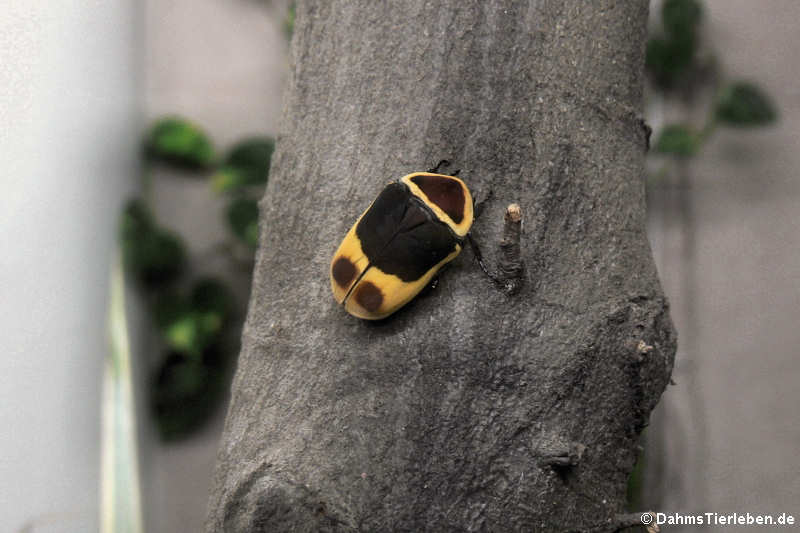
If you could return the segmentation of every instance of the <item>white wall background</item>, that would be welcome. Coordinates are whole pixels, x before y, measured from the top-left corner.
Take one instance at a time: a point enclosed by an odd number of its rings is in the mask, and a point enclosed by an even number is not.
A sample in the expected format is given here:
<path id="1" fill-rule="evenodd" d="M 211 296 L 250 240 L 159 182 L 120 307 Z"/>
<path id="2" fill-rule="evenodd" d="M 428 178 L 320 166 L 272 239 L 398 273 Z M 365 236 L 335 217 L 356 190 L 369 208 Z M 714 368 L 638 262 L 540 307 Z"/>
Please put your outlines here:
<path id="1" fill-rule="evenodd" d="M 286 2 L 203 0 L 89 2 L 76 0 L 33 2 L 0 0 L 0 297 L 0 530 L 16 532 L 96 532 L 99 512 L 101 378 L 107 343 L 108 280 L 120 204 L 139 184 L 139 137 L 148 120 L 163 114 L 182 114 L 203 125 L 222 149 L 247 134 L 276 133 L 287 44 L 282 28 Z M 147 532 L 199 531 L 204 521 L 208 491 L 224 409 L 219 411 L 217 420 L 188 441 L 161 447 L 146 413 L 142 410 L 142 482 Z M 198 227 L 195 213 L 221 207 L 202 181 L 156 175 L 155 204 L 163 223 L 189 237 L 190 254 L 221 238 L 220 224 Z M 135 329 L 143 320 L 133 297 L 132 335 L 139 380 L 146 376 L 147 346 Z M 146 408 L 141 380 L 136 403 Z"/>
<path id="2" fill-rule="evenodd" d="M 0 526 L 5 531 L 89 532 L 98 529 L 101 368 L 106 351 L 106 314 L 109 268 L 120 201 L 136 182 L 136 136 L 139 126 L 136 47 L 138 18 L 135 0 L 108 2 L 57 0 L 30 2 L 0 0 L 0 221 Z"/>

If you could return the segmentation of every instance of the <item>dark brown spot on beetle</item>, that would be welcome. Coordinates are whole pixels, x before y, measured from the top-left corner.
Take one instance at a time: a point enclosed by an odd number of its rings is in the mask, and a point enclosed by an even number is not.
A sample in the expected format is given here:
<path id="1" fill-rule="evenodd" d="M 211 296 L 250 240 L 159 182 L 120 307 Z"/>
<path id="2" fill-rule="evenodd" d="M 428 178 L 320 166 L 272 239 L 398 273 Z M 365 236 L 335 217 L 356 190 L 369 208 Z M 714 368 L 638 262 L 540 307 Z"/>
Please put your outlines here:
<path id="1" fill-rule="evenodd" d="M 369 312 L 376 312 L 380 307 L 383 300 L 383 295 L 379 288 L 371 282 L 367 281 L 362 281 L 357 287 L 353 296 L 358 304 Z"/>
<path id="2" fill-rule="evenodd" d="M 333 278 L 338 285 L 343 288 L 347 289 L 357 274 L 356 267 L 350 260 L 344 257 L 339 257 L 334 263 L 332 267 L 332 274 Z"/>
<path id="3" fill-rule="evenodd" d="M 465 197 L 462 185 L 455 179 L 443 176 L 423 175 L 417 175 L 410 180 L 417 185 L 428 198 L 433 203 L 443 210 L 456 224 L 460 224 L 464 217 Z"/>

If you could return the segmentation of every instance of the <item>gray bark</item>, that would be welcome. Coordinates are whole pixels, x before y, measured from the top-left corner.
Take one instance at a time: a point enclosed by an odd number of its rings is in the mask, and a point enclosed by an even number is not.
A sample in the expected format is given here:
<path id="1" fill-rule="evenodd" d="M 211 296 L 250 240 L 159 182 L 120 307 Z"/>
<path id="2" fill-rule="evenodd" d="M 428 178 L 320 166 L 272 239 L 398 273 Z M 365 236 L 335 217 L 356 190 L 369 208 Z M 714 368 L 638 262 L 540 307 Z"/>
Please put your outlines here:
<path id="1" fill-rule="evenodd" d="M 207 531 L 517 531 L 612 530 L 621 526 L 626 481 L 636 459 L 637 438 L 670 377 L 676 340 L 644 233 L 643 163 L 646 137 L 639 119 L 648 2 L 582 1 L 379 2 L 343 1 L 299 2 L 283 128 L 261 212 L 261 237 L 247 322 L 211 498 Z M 517 202 L 522 206 L 525 285 L 513 296 L 488 283 L 467 249 L 442 276 L 438 288 L 378 324 L 354 319 L 337 306 L 329 292 L 328 267 L 333 252 L 352 223 L 388 181 L 428 168 L 449 157 L 478 198 L 493 190 L 495 198 L 472 228 L 489 264 L 497 260 L 506 204 Z"/>

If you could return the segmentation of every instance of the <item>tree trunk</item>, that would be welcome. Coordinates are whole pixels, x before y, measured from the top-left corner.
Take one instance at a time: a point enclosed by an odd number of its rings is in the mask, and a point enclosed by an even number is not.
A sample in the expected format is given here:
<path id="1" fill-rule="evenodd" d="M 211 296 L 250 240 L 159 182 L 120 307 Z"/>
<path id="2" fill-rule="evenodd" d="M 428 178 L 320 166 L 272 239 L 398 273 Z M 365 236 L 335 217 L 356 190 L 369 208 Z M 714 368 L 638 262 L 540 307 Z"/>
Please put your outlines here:
<path id="1" fill-rule="evenodd" d="M 636 461 L 637 438 L 670 377 L 676 341 L 644 231 L 643 162 L 647 137 L 641 121 L 643 55 L 649 2 L 604 0 L 388 2 L 329 0 L 299 2 L 283 127 L 261 213 L 261 237 L 247 322 L 211 498 L 208 531 L 531 531 L 610 530 L 620 527 L 627 479 Z M 387 182 L 449 158 L 478 198 L 495 193 L 472 232 L 490 265 L 497 263 L 506 204 L 522 205 L 524 285 L 512 296 L 487 281 L 468 249 L 443 273 L 439 286 L 382 322 L 372 323 L 349 316 L 332 299 L 328 275 L 330 257 L 351 225 Z"/>

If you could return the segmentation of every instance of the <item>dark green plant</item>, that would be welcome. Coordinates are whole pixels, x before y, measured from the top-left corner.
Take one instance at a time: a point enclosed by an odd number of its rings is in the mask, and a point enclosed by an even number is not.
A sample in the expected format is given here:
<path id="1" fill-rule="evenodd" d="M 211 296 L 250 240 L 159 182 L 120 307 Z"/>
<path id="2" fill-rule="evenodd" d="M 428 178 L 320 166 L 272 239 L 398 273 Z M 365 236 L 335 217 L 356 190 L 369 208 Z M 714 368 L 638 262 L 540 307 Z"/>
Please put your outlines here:
<path id="1" fill-rule="evenodd" d="M 159 224 L 145 197 L 131 199 L 123 210 L 120 222 L 120 239 L 126 273 L 139 284 L 152 313 L 153 320 L 164 354 L 152 380 L 150 402 L 161 437 L 167 440 L 183 437 L 198 427 L 212 414 L 223 398 L 230 369 L 238 349 L 234 340 L 239 337 L 243 303 L 236 302 L 228 285 L 220 279 L 209 277 L 192 280 L 187 273 L 189 260 L 184 242 L 180 236 Z M 172 116 L 157 120 L 147 131 L 144 142 L 147 165 L 169 165 L 208 179 L 213 191 L 227 198 L 227 206 L 221 216 L 230 230 L 231 244 L 219 248 L 218 253 L 232 253 L 234 249 L 244 250 L 250 265 L 258 240 L 258 199 L 264 192 L 275 141 L 265 136 L 245 138 L 237 143 L 220 159 L 208 135 L 198 125 L 181 118 Z"/>
<path id="2" fill-rule="evenodd" d="M 768 95 L 754 83 L 741 81 L 726 81 L 720 75 L 717 81 L 705 75 L 715 60 L 707 58 L 698 60 L 703 16 L 703 8 L 699 0 L 664 0 L 661 11 L 661 28 L 656 30 L 648 41 L 646 56 L 646 70 L 654 90 L 661 98 L 670 99 L 692 100 L 694 95 L 704 89 L 711 89 L 714 95 L 704 123 L 698 127 L 685 122 L 669 123 L 657 132 L 653 146 L 654 152 L 683 159 L 696 156 L 718 126 L 743 128 L 767 125 L 777 120 L 777 110 Z"/>
<path id="3" fill-rule="evenodd" d="M 240 142 L 229 152 L 224 161 L 212 178 L 212 184 L 217 191 L 224 192 L 234 192 L 250 186 L 262 186 L 266 184 L 269 168 L 274 147 L 274 140 L 267 137 L 254 137 Z"/>
<path id="4" fill-rule="evenodd" d="M 713 111 L 715 119 L 720 123 L 735 127 L 746 127 L 766 125 L 776 120 L 777 113 L 770 99 L 760 88 L 753 84 L 745 82 L 737 82 L 724 87 L 717 97 Z"/>
<path id="5" fill-rule="evenodd" d="M 206 134 L 195 124 L 182 118 L 173 116 L 163 118 L 155 122 L 148 134 L 144 145 L 147 156 L 156 161 L 164 161 L 174 165 L 191 169 L 204 169 L 209 167 L 214 163 L 216 156 L 212 143 Z"/>
<path id="6" fill-rule="evenodd" d="M 186 260 L 185 248 L 180 238 L 175 234 L 157 225 L 150 211 L 141 199 L 135 199 L 128 204 L 123 213 L 121 223 L 121 236 L 124 263 L 127 270 L 144 284 L 150 286 L 156 286 L 173 281 L 183 272 Z"/>
<path id="7" fill-rule="evenodd" d="M 223 156 L 218 152 L 208 134 L 196 123 L 177 116 L 166 116 L 154 122 L 144 136 L 143 145 L 146 165 L 144 195 L 129 201 L 121 216 L 119 234 L 126 274 L 138 283 L 150 308 L 163 353 L 150 390 L 150 403 L 161 437 L 168 440 L 186 436 L 201 425 L 214 411 L 224 397 L 232 362 L 235 358 L 245 302 L 237 302 L 227 284 L 218 278 L 191 279 L 187 249 L 181 236 L 159 224 L 149 205 L 150 166 L 167 165 L 184 170 L 191 175 L 208 179 L 213 191 L 225 197 L 227 204 L 221 215 L 229 230 L 230 242 L 215 248 L 213 252 L 229 254 L 237 262 L 244 261 L 251 270 L 258 239 L 258 199 L 263 195 L 275 146 L 274 139 L 266 136 L 255 136 L 239 140 Z M 291 2 L 284 24 L 287 39 L 294 30 L 295 4 Z"/>
<path id="8" fill-rule="evenodd" d="M 684 124 L 670 124 L 662 129 L 653 147 L 656 152 L 664 153 L 668 153 L 678 157 L 690 157 L 695 155 L 698 151 L 702 142 L 700 134 L 692 129 L 692 127 Z"/>
<path id="9" fill-rule="evenodd" d="M 173 440 L 186 436 L 203 424 L 219 405 L 224 395 L 227 380 L 229 354 L 222 353 L 213 346 L 203 351 L 201 359 L 190 359 L 180 352 L 168 352 L 153 379 L 150 401 L 160 435 L 165 440 Z"/>
<path id="10" fill-rule="evenodd" d="M 251 247 L 255 248 L 258 240 L 258 206 L 256 201 L 251 198 L 243 197 L 235 199 L 228 207 L 227 212 L 227 217 L 229 224 L 235 235 Z"/>

